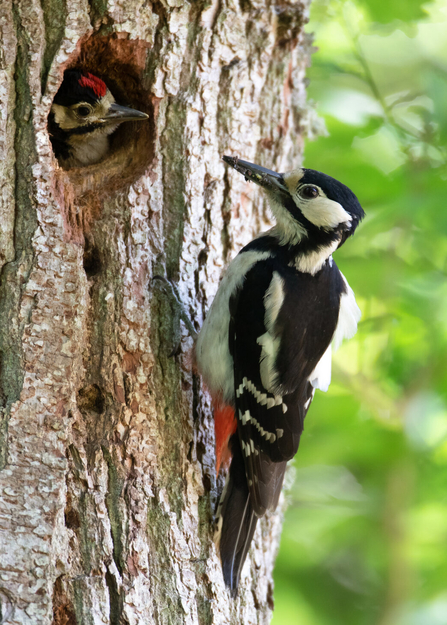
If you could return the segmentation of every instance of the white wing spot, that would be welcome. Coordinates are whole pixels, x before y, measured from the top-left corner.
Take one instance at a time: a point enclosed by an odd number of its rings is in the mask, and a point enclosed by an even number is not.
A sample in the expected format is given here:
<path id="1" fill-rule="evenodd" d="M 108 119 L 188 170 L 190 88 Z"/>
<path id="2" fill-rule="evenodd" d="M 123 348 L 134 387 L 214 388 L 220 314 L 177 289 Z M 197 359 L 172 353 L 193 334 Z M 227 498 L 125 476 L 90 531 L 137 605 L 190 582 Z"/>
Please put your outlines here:
<path id="1" fill-rule="evenodd" d="M 240 413 L 240 418 L 243 425 L 244 425 L 248 422 L 247 421 L 251 420 L 251 416 L 248 410 L 243 414 Z"/>
<path id="2" fill-rule="evenodd" d="M 287 406 L 284 405 L 282 397 L 279 395 L 274 395 L 273 397 L 269 397 L 266 393 L 258 390 L 253 382 L 244 377 L 242 382 L 239 386 L 236 391 L 236 396 L 239 398 L 243 393 L 245 389 L 252 393 L 252 394 L 260 405 L 266 405 L 268 410 L 273 407 L 283 405 L 283 412 L 287 412 Z"/>
<path id="3" fill-rule="evenodd" d="M 242 382 L 236 390 L 236 397 L 239 398 L 242 394 L 244 390 L 244 382 Z"/>

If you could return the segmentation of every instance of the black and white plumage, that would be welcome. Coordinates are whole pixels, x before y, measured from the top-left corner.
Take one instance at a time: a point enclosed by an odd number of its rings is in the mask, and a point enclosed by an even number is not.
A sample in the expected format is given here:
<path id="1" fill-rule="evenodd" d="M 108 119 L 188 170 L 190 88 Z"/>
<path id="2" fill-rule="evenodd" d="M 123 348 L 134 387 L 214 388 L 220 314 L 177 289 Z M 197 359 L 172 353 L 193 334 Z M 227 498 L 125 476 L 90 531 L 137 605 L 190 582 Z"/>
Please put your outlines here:
<path id="1" fill-rule="evenodd" d="M 70 69 L 65 71 L 63 81 L 54 99 L 48 121 L 49 133 L 55 155 L 64 168 L 79 166 L 85 166 L 97 163 L 107 155 L 110 146 L 109 137 L 118 127 L 122 123 L 128 121 L 140 121 L 148 118 L 147 114 L 137 110 L 117 104 L 115 99 L 103 80 L 92 74 L 77 70 Z"/>
<path id="2" fill-rule="evenodd" d="M 199 370 L 214 399 L 216 410 L 216 440 L 222 440 L 221 430 L 232 435 L 228 443 L 233 457 L 226 486 L 219 505 L 218 516 L 220 547 L 224 578 L 233 595 L 237 592 L 240 575 L 258 518 L 277 506 L 287 462 L 297 453 L 305 417 L 316 388 L 326 391 L 331 379 L 331 349 L 355 334 L 360 313 L 352 291 L 332 259 L 332 254 L 355 230 L 364 213 L 356 197 L 345 185 L 320 172 L 301 168 L 286 174 L 278 174 L 265 168 L 230 157 L 223 157 L 226 162 L 265 190 L 277 225 L 244 247 L 231 263 L 221 283 L 196 343 L 196 358 Z M 222 422 L 219 415 L 225 413 L 237 418 L 237 430 Z"/>

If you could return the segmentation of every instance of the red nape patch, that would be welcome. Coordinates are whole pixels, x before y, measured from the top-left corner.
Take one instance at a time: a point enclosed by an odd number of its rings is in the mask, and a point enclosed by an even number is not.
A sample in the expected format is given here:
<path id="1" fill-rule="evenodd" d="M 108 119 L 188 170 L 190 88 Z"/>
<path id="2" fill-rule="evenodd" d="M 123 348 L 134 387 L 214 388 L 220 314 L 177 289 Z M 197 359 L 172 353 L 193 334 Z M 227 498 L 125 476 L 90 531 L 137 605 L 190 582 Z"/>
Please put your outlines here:
<path id="1" fill-rule="evenodd" d="M 82 76 L 79 80 L 79 84 L 83 87 L 92 89 L 96 96 L 100 98 L 106 95 L 107 90 L 107 86 L 102 80 L 90 73 L 86 73 L 88 74 Z"/>
<path id="2" fill-rule="evenodd" d="M 228 445 L 229 439 L 237 430 L 237 423 L 234 410 L 232 407 L 224 405 L 217 405 L 214 410 L 215 432 L 216 458 L 216 472 L 218 475 L 221 465 L 225 465 L 229 462 L 231 455 Z"/>

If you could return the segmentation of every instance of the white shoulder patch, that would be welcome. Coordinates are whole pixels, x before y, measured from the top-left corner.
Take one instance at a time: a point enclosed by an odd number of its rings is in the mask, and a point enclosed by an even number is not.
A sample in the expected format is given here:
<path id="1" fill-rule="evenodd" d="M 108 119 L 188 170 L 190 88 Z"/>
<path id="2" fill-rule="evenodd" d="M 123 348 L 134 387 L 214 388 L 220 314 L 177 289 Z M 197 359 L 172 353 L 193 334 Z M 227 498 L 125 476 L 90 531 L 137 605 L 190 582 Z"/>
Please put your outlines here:
<path id="1" fill-rule="evenodd" d="M 351 224 L 351 216 L 345 210 L 340 203 L 321 196 L 320 191 L 320 197 L 310 200 L 305 200 L 295 195 L 294 199 L 304 216 L 313 224 L 320 228 L 334 228 L 342 223 Z"/>
<path id="2" fill-rule="evenodd" d="M 272 335 L 274 332 L 274 327 L 279 313 L 284 300 L 284 281 L 278 272 L 274 271 L 270 285 L 265 294 L 264 299 L 265 314 L 264 319 L 266 328 Z"/>
<path id="3" fill-rule="evenodd" d="M 260 374 L 262 383 L 265 389 L 274 394 L 278 393 L 277 373 L 275 369 L 276 356 L 280 347 L 280 337 L 275 335 L 274 329 L 277 318 L 284 300 L 284 281 L 276 270 L 264 297 L 264 305 L 265 309 L 264 320 L 266 331 L 262 336 L 258 337 L 257 342 L 262 348 L 260 362 Z"/>
<path id="4" fill-rule="evenodd" d="M 334 351 L 338 349 L 343 340 L 352 338 L 355 334 L 357 330 L 357 325 L 361 317 L 361 312 L 356 302 L 354 293 L 344 276 L 340 273 L 347 289 L 347 293 L 342 294 L 340 301 L 340 308 L 338 321 L 332 342 L 334 349 Z"/>
<path id="5" fill-rule="evenodd" d="M 224 402 L 231 404 L 234 402 L 234 383 L 233 360 L 229 350 L 229 327 L 230 319 L 229 302 L 232 295 L 242 284 L 248 271 L 258 262 L 266 259 L 270 256 L 269 252 L 248 251 L 238 254 L 231 262 L 219 286 L 218 290 L 198 337 L 195 351 L 198 368 L 207 386 L 213 395 L 220 395 Z"/>

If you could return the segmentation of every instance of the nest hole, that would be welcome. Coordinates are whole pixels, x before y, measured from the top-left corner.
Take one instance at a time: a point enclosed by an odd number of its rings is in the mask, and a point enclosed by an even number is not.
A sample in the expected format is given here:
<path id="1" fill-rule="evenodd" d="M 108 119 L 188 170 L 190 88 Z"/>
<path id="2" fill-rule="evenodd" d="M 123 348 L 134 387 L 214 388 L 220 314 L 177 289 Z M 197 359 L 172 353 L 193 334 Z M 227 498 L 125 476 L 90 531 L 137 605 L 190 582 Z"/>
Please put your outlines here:
<path id="1" fill-rule="evenodd" d="M 84 73 L 90 73 L 104 81 L 118 104 L 136 109 L 147 114 L 149 119 L 140 121 L 125 121 L 109 136 L 110 148 L 106 155 L 98 162 L 87 166 L 66 167 L 61 163 L 58 187 L 64 198 L 67 212 L 76 215 L 76 219 L 66 215 L 73 235 L 80 230 L 85 230 L 85 226 L 89 219 L 89 214 L 79 217 L 79 212 L 88 213 L 90 203 L 96 207 L 105 198 L 130 185 L 150 169 L 155 153 L 157 100 L 143 84 L 148 46 L 146 42 L 129 39 L 126 33 L 115 33 L 108 36 L 93 35 L 81 42 L 77 53 L 69 60 L 64 69 L 80 70 Z M 82 235 L 74 238 L 83 239 Z M 71 188 L 67 190 L 67 182 Z"/>

